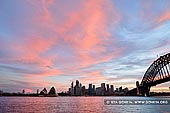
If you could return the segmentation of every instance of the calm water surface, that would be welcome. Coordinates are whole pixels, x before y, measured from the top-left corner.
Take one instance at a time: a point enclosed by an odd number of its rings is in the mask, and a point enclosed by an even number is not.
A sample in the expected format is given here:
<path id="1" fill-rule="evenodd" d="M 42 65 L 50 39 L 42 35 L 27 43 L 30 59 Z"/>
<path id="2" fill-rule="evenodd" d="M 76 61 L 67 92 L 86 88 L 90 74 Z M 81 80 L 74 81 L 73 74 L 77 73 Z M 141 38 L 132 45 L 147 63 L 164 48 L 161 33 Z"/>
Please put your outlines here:
<path id="1" fill-rule="evenodd" d="M 147 100 L 152 99 L 156 99 L 159 97 L 0 97 L 0 113 L 170 113 L 170 105 L 108 105 L 104 105 L 104 99 L 133 99 L 131 100 L 138 99 L 145 99 Z M 166 99 L 170 100 L 170 96 L 169 98 L 165 97 L 167 98 L 162 97 L 161 99 Z"/>

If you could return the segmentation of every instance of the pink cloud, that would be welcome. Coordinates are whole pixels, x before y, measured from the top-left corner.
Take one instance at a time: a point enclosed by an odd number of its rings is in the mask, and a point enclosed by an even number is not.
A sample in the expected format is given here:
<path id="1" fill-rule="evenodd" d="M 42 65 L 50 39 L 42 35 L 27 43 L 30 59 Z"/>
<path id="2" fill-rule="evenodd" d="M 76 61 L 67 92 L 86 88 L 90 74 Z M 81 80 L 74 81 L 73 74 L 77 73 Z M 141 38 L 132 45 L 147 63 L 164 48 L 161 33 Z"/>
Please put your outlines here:
<path id="1" fill-rule="evenodd" d="M 112 37 L 111 36 L 110 32 L 108 32 L 108 27 L 110 23 L 116 27 L 116 26 L 119 22 L 121 20 L 121 16 L 116 9 L 111 1 L 104 1 L 100 0 L 96 1 L 82 1 L 82 6 L 81 8 L 77 10 L 78 7 L 70 11 L 68 10 L 64 10 L 60 12 L 64 14 L 64 18 L 62 21 L 61 15 L 59 15 L 52 10 L 50 10 L 54 7 L 58 7 L 60 8 L 62 7 L 55 4 L 54 5 L 54 1 L 50 1 L 42 0 L 39 4 L 39 5 L 34 4 L 33 6 L 36 8 L 40 9 L 39 13 L 36 13 L 36 14 L 32 20 L 32 22 L 34 26 L 41 34 L 46 33 L 47 33 L 52 40 L 53 41 L 49 42 L 51 40 L 48 39 L 44 40 L 45 43 L 47 41 L 47 47 L 52 44 L 52 42 L 55 42 L 55 46 L 56 46 L 62 43 L 67 45 L 71 48 L 74 53 L 74 57 L 72 60 L 70 56 L 71 61 L 76 62 L 81 62 L 80 68 L 81 67 L 87 66 L 91 65 L 112 59 L 118 57 L 122 54 L 123 48 L 117 48 L 116 46 L 117 40 L 116 38 Z M 34 47 L 35 46 L 31 47 L 34 48 L 38 51 L 44 50 L 47 50 L 42 48 L 44 43 L 42 42 L 43 43 L 38 43 L 38 45 Z M 106 46 L 110 46 L 114 48 L 118 49 L 111 51 L 108 55 Z M 107 4 L 107 8 L 103 7 Z M 109 43 L 111 39 L 113 43 Z M 64 58 L 58 58 L 58 60 L 59 60 Z"/>
<path id="2" fill-rule="evenodd" d="M 121 19 L 121 16 L 114 6 L 112 1 L 105 1 L 101 0 L 93 1 L 81 1 L 81 6 L 74 4 L 70 10 L 66 10 L 60 6 L 60 2 L 54 4 L 55 0 L 42 0 L 40 1 L 27 1 L 28 5 L 30 5 L 34 11 L 31 15 L 31 18 L 26 18 L 30 28 L 23 29 L 23 32 L 18 35 L 17 41 L 11 42 L 6 42 L 9 44 L 13 44 L 7 47 L 16 54 L 8 58 L 4 58 L 0 60 L 5 62 L 3 63 L 12 64 L 17 64 L 17 66 L 22 66 L 30 68 L 33 73 L 28 73 L 26 72 L 22 75 L 28 75 L 25 77 L 34 77 L 26 81 L 31 83 L 30 87 L 31 86 L 47 86 L 51 84 L 45 80 L 46 84 L 43 84 L 43 77 L 47 76 L 65 74 L 71 73 L 74 71 L 79 72 L 81 67 L 86 67 L 111 60 L 113 58 L 118 58 L 123 53 L 124 49 L 117 46 L 117 38 L 112 37 L 109 26 L 113 26 L 113 30 L 117 25 Z M 91 72 L 90 74 L 92 75 L 91 79 L 95 84 L 97 81 L 101 81 L 105 79 L 101 74 L 101 72 Z M 63 85 L 57 83 L 57 87 L 62 87 Z M 61 9 L 60 13 L 58 13 L 56 8 Z M 65 4 L 65 7 L 71 7 L 71 6 Z M 54 67 L 50 69 L 47 66 Z M 82 81 L 88 80 L 84 78 Z M 67 49 L 63 49 L 64 46 Z M 41 83 L 39 84 L 33 84 L 35 83 Z M 55 67 L 61 68 L 59 69 Z M 58 49 L 61 48 L 61 50 Z"/>
<path id="3" fill-rule="evenodd" d="M 24 76 L 23 78 L 26 83 L 29 83 L 27 84 L 27 88 L 29 88 L 29 89 L 33 88 L 32 91 L 33 89 L 35 93 L 36 89 L 39 89 L 40 92 L 43 88 L 47 88 L 48 92 L 53 85 L 55 87 L 57 92 L 60 92 L 64 90 L 65 91 L 67 91 L 69 86 L 69 84 L 62 83 L 55 81 L 56 82 L 52 82 L 48 80 L 46 80 L 46 78 L 42 76 L 37 76 L 32 75 L 28 76 Z M 32 79 L 33 78 L 35 79 Z"/>
<path id="4" fill-rule="evenodd" d="M 86 85 L 90 84 L 88 83 L 96 84 L 100 84 L 101 82 L 105 82 L 107 78 L 106 77 L 102 75 L 101 71 L 95 71 L 91 72 L 83 74 L 81 78 L 80 77 L 80 82 L 81 82 Z"/>
<path id="5" fill-rule="evenodd" d="M 158 20 L 158 22 L 163 22 L 167 20 L 170 20 L 170 11 L 167 11 L 165 12 L 161 15 L 160 16 Z"/>

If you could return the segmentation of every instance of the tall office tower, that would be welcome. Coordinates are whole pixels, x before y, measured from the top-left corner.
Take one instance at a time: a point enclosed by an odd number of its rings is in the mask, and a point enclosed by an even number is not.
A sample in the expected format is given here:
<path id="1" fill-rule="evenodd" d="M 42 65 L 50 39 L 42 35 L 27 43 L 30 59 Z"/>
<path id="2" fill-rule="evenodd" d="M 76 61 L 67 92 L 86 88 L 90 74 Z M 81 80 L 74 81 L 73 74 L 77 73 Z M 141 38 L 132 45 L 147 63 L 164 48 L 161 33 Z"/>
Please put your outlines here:
<path id="1" fill-rule="evenodd" d="M 76 81 L 76 86 L 74 87 L 75 89 L 74 90 L 75 92 L 73 93 L 77 96 L 80 96 L 81 94 L 79 81 L 77 79 Z"/>
<path id="2" fill-rule="evenodd" d="M 74 84 L 72 80 L 71 87 L 71 88 L 75 87 L 73 86 Z"/>
<path id="3" fill-rule="evenodd" d="M 78 96 L 79 94 L 79 82 L 80 81 L 76 80 L 76 84 L 74 88 L 74 95 Z"/>
<path id="4" fill-rule="evenodd" d="M 106 85 L 107 87 L 106 91 L 109 92 L 109 84 Z"/>
<path id="5" fill-rule="evenodd" d="M 123 86 L 119 87 L 119 92 L 122 92 L 122 87 Z"/>
<path id="6" fill-rule="evenodd" d="M 95 86 L 94 84 L 93 87 L 92 95 L 96 95 L 96 91 Z"/>
<path id="7" fill-rule="evenodd" d="M 113 85 L 109 85 L 111 86 L 110 91 L 111 95 L 114 91 L 114 86 Z"/>
<path id="8" fill-rule="evenodd" d="M 80 82 L 80 95 L 82 95 L 82 84 Z"/>
<path id="9" fill-rule="evenodd" d="M 76 95 L 76 86 L 74 86 L 73 90 L 74 88 L 74 95 Z"/>
<path id="10" fill-rule="evenodd" d="M 105 95 L 106 90 L 105 85 L 105 83 L 101 83 L 101 88 L 102 92 L 101 90 L 103 96 L 104 95 Z"/>
<path id="11" fill-rule="evenodd" d="M 85 91 L 86 92 L 85 86 L 83 86 L 82 89 L 82 95 L 86 96 L 85 95 Z"/>
<path id="12" fill-rule="evenodd" d="M 23 88 L 22 93 L 25 94 L 25 90 Z"/>
<path id="13" fill-rule="evenodd" d="M 80 81 L 76 80 L 76 87 L 79 87 L 79 82 Z"/>
<path id="14" fill-rule="evenodd" d="M 88 92 L 89 96 L 92 96 L 92 90 L 93 92 L 92 85 L 93 84 L 89 84 Z"/>
<path id="15" fill-rule="evenodd" d="M 70 91 L 72 97 L 74 94 L 74 85 L 73 80 L 71 84 L 71 88 Z"/>

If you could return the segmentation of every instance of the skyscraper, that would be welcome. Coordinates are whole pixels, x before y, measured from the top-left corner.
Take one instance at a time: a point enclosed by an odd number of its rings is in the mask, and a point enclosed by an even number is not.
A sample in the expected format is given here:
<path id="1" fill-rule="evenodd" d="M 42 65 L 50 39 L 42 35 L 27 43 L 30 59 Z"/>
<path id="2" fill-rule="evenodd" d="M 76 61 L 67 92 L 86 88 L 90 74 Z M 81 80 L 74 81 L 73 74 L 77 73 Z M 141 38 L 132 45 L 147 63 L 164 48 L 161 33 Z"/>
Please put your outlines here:
<path id="1" fill-rule="evenodd" d="M 82 95 L 85 95 L 86 90 L 84 85 L 82 88 Z"/>
<path id="2" fill-rule="evenodd" d="M 80 81 L 76 80 L 76 87 L 79 87 L 79 82 Z"/>
<path id="3" fill-rule="evenodd" d="M 102 91 L 101 87 L 97 87 L 96 90 L 96 95 L 99 95 L 97 96 L 102 95 Z"/>
<path id="4" fill-rule="evenodd" d="M 70 91 L 70 95 L 73 96 L 74 94 L 74 84 L 72 80 Z"/>
<path id="5" fill-rule="evenodd" d="M 79 88 L 80 92 L 80 95 L 82 95 L 82 84 L 80 82 L 80 90 Z"/>
<path id="6" fill-rule="evenodd" d="M 114 90 L 114 86 L 112 85 L 111 84 L 110 93 L 113 94 Z"/>
<path id="7" fill-rule="evenodd" d="M 92 85 L 93 84 L 89 84 L 88 93 L 89 91 L 89 96 L 92 96 L 92 90 L 93 92 Z"/>
<path id="8" fill-rule="evenodd" d="M 76 84 L 74 88 L 74 95 L 79 96 L 81 95 L 81 86 L 80 88 L 81 82 L 80 84 L 78 80 L 76 80 Z"/>
<path id="9" fill-rule="evenodd" d="M 23 94 L 25 94 L 25 90 L 23 88 L 22 93 Z"/>
<path id="10" fill-rule="evenodd" d="M 95 86 L 94 84 L 93 87 L 92 95 L 96 95 L 96 91 Z"/>
<path id="11" fill-rule="evenodd" d="M 107 87 L 106 91 L 109 92 L 109 84 L 106 85 Z"/>
<path id="12" fill-rule="evenodd" d="M 106 90 L 105 95 L 110 95 L 109 89 L 110 91 L 109 86 L 109 84 L 106 84 Z"/>
<path id="13" fill-rule="evenodd" d="M 74 84 L 72 80 L 71 87 L 72 89 Z"/>
<path id="14" fill-rule="evenodd" d="M 105 85 L 105 83 L 101 83 L 101 91 L 102 95 L 105 95 L 106 90 Z"/>
<path id="15" fill-rule="evenodd" d="M 122 92 L 122 87 L 123 86 L 119 87 L 119 90 L 118 88 L 119 92 Z"/>

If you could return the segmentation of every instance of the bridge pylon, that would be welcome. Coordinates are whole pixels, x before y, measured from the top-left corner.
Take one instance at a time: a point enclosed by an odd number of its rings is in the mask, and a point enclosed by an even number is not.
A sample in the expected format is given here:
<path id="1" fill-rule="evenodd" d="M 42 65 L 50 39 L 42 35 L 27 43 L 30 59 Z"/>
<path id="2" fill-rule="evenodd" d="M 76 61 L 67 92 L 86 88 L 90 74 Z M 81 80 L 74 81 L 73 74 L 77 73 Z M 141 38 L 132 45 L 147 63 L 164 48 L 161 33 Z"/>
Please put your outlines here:
<path id="1" fill-rule="evenodd" d="M 150 88 L 149 86 L 140 86 L 139 81 L 136 81 L 136 85 L 137 93 L 136 91 L 137 94 L 135 95 L 140 96 L 149 96 Z"/>
<path id="2" fill-rule="evenodd" d="M 144 96 L 149 96 L 150 94 L 150 87 L 146 86 L 140 88 L 141 92 L 141 95 Z"/>
<path id="3" fill-rule="evenodd" d="M 136 81 L 137 94 L 139 97 L 141 94 L 141 92 L 139 88 L 139 81 Z"/>

